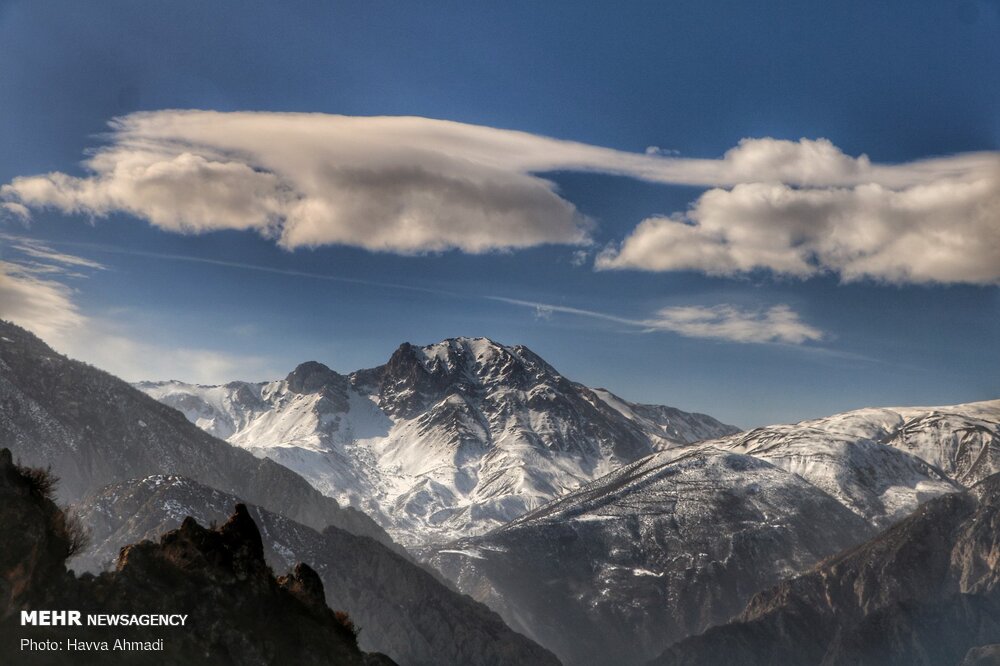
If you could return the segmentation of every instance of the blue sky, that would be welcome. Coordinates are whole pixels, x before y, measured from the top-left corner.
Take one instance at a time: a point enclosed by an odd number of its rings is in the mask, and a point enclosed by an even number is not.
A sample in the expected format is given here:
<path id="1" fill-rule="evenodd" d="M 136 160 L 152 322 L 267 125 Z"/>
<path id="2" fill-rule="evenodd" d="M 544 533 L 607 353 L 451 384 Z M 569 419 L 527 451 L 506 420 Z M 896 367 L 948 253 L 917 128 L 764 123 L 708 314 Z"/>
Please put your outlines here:
<path id="1" fill-rule="evenodd" d="M 950 403 L 1000 397 L 1000 259 L 996 169 L 1000 132 L 1000 2 L 744 3 L 434 3 L 140 3 L 7 2 L 0 5 L 0 182 L 6 184 L 0 242 L 0 314 L 31 326 L 61 349 L 128 377 L 210 381 L 280 377 L 302 360 L 318 359 L 341 371 L 380 364 L 402 340 L 425 344 L 459 334 L 529 345 L 569 377 L 634 399 L 706 412 L 743 426 L 800 419 L 867 405 Z M 155 158 L 174 169 L 154 194 L 128 174 Z M 219 186 L 190 195 L 208 172 Z M 387 123 L 350 122 L 342 117 L 389 116 Z M 221 112 L 203 117 L 168 112 L 187 108 Z M 412 116 L 453 122 L 404 122 L 392 116 Z M 132 118 L 109 135 L 110 119 Z"/>

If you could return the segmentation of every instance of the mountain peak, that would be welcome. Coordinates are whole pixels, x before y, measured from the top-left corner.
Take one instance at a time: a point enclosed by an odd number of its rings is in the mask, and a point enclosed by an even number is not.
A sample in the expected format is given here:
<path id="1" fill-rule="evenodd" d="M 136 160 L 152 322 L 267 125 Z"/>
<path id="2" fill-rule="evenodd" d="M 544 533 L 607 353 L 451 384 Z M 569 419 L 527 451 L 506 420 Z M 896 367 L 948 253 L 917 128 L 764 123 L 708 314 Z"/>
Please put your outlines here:
<path id="1" fill-rule="evenodd" d="M 509 358 L 513 356 L 512 349 L 485 337 L 458 337 L 447 339 L 437 343 L 421 347 L 416 350 L 417 356 L 428 371 L 447 371 L 460 366 L 466 367 L 489 364 L 498 358 Z"/>
<path id="2" fill-rule="evenodd" d="M 327 387 L 346 389 L 348 381 L 346 377 L 334 371 L 327 366 L 317 361 L 309 361 L 299 364 L 285 379 L 289 390 L 295 393 L 312 393 L 317 392 Z"/>

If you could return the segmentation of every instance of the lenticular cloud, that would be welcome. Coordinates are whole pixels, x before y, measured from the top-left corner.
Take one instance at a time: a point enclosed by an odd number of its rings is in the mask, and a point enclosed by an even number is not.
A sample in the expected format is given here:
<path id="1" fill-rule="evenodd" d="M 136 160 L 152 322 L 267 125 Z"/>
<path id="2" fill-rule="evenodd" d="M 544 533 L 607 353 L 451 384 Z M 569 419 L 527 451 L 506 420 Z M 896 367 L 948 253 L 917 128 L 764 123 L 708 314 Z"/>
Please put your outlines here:
<path id="1" fill-rule="evenodd" d="M 550 182 L 492 159 L 473 132 L 462 132 L 463 125 L 418 119 L 354 118 L 324 115 L 163 111 L 131 115 L 113 122 L 112 142 L 83 164 L 90 174 L 81 178 L 58 173 L 16 179 L 2 190 L 8 203 L 102 216 L 115 212 L 129 213 L 169 232 L 199 233 L 217 230 L 255 230 L 289 248 L 335 244 L 355 246 L 377 251 L 414 253 L 455 248 L 471 253 L 552 243 L 577 244 L 587 242 L 587 220 L 568 202 L 558 196 Z"/>

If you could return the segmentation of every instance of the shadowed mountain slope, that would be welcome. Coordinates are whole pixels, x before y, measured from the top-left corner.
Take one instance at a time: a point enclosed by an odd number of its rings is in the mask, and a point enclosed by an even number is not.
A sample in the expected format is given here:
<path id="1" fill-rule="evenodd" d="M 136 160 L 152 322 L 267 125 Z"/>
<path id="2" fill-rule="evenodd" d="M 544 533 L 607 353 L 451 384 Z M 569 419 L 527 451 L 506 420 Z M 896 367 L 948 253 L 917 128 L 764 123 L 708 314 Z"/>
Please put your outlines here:
<path id="1" fill-rule="evenodd" d="M 238 496 L 317 529 L 332 525 L 379 540 L 399 549 L 378 525 L 360 511 L 339 506 L 334 499 L 324 496 L 294 472 L 267 459 L 260 458 L 209 435 L 189 422 L 181 413 L 162 404 L 108 373 L 58 354 L 32 334 L 12 324 L 0 320 L 0 445 L 10 448 L 16 460 L 27 465 L 51 468 L 61 481 L 57 490 L 60 501 L 73 502 L 111 483 L 158 474 L 178 474 Z"/>
<path id="2" fill-rule="evenodd" d="M 811 572 L 756 595 L 737 620 L 681 642 L 667 650 L 655 663 L 664 666 L 733 663 L 760 665 L 776 663 L 941 666 L 953 666 L 967 659 L 987 658 L 985 648 L 980 656 L 972 649 L 1000 642 L 1000 475 L 992 475 L 967 492 L 950 494 L 926 503 L 912 515 L 866 543 L 823 563 Z"/>

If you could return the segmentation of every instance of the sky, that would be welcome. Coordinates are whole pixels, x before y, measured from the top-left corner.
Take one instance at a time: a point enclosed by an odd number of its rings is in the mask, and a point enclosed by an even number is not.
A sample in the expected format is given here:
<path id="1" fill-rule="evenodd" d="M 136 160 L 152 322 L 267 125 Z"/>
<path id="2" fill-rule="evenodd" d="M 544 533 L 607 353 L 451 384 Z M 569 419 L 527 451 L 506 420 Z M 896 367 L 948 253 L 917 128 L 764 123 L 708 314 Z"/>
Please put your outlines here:
<path id="1" fill-rule="evenodd" d="M 341 373 L 384 363 L 401 342 L 427 344 L 458 335 L 529 346 L 569 378 L 639 401 L 700 411 L 744 427 L 811 418 L 864 406 L 950 404 L 1000 396 L 1000 2 L 583 2 L 414 3 L 392 2 L 70 2 L 0 1 L 0 316 L 28 327 L 59 350 L 131 380 L 171 378 L 204 383 L 280 378 L 303 360 L 320 360 Z"/>

